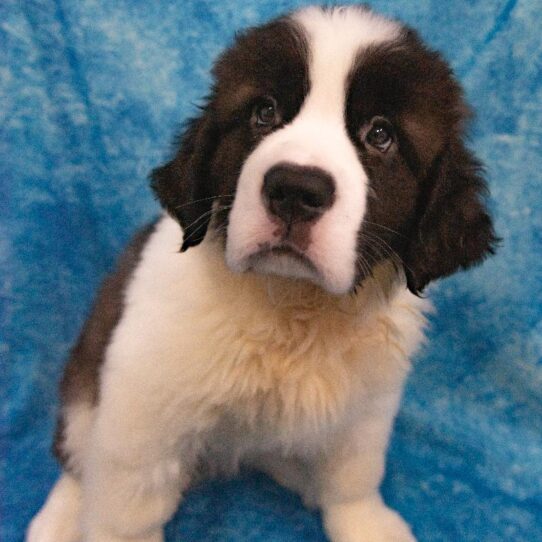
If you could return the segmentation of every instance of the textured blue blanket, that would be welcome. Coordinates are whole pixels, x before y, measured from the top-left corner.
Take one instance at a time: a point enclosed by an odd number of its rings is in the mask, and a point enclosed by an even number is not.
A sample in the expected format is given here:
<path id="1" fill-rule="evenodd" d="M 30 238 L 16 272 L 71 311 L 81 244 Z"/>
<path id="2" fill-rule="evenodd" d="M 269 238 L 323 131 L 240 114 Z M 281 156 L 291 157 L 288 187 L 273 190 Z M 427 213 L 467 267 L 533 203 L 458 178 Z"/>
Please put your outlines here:
<path id="1" fill-rule="evenodd" d="M 172 134 L 208 89 L 210 60 L 231 40 L 234 30 L 263 20 L 298 4 L 287 0 L 155 0 L 151 2 L 92 0 L 1 0 L 0 5 L 0 282 L 1 309 L 0 466 L 0 541 L 21 542 L 27 522 L 42 503 L 59 470 L 49 452 L 56 407 L 56 387 L 67 351 L 77 334 L 97 286 L 134 229 L 158 212 L 145 180 L 148 171 L 166 156 Z M 540 178 L 542 167 L 542 6 L 539 0 L 419 0 L 377 0 L 373 7 L 411 23 L 451 61 L 478 115 L 472 131 L 472 146 L 487 164 L 497 231 L 505 239 L 499 255 L 474 271 L 441 282 L 432 292 L 438 311 L 432 319 L 431 342 L 417 361 L 393 435 L 384 489 L 385 498 L 408 519 L 420 541 L 542 541 L 542 200 Z M 304 510 L 299 500 L 261 475 L 245 473 L 236 481 L 212 481 L 190 492 L 176 518 L 167 526 L 168 541 L 325 541 L 317 514 Z"/>

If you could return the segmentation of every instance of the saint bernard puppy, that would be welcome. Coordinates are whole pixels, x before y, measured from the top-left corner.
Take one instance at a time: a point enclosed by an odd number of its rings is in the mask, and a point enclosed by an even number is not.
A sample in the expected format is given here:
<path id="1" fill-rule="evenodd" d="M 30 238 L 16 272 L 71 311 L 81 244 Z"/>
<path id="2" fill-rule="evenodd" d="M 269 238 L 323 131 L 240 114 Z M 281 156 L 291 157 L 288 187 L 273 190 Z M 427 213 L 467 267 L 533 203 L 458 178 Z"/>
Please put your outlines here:
<path id="1" fill-rule="evenodd" d="M 480 262 L 495 249 L 496 239 L 484 202 L 486 188 L 479 163 L 463 143 L 468 114 L 459 85 L 441 56 L 424 45 L 415 31 L 363 7 L 306 8 L 244 32 L 215 64 L 212 92 L 198 117 L 189 122 L 172 160 L 152 172 L 152 187 L 166 214 L 138 234 L 104 284 L 67 365 L 61 385 L 61 409 L 54 449 L 64 471 L 27 533 L 28 542 L 162 542 L 162 527 L 176 510 L 186 489 L 204 476 L 235 473 L 240 464 L 259 468 L 321 510 L 325 529 L 331 542 L 404 542 L 416 540 L 407 523 L 384 503 L 379 493 L 388 442 L 412 355 L 423 341 L 428 302 L 418 295 L 430 281 Z"/>

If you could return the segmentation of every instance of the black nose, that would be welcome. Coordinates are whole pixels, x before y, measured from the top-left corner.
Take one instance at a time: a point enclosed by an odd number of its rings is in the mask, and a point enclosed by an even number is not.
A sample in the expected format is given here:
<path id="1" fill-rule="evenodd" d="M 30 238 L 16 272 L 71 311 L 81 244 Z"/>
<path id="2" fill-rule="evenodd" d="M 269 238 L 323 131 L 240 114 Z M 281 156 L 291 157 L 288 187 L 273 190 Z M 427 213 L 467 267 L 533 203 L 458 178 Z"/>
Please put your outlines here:
<path id="1" fill-rule="evenodd" d="M 273 167 L 264 175 L 263 192 L 264 200 L 270 212 L 281 219 L 286 223 L 310 221 L 316 218 L 333 204 L 335 188 L 332 176 L 320 168 L 283 163 Z"/>

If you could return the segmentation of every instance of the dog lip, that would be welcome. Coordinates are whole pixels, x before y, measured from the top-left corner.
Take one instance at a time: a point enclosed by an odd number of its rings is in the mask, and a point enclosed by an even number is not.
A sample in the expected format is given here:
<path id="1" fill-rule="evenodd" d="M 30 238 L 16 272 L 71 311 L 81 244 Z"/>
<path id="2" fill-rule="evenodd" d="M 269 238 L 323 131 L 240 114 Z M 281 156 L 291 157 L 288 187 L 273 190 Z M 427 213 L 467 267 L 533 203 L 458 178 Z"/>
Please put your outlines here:
<path id="1" fill-rule="evenodd" d="M 318 269 L 311 259 L 294 245 L 288 242 L 284 242 L 278 245 L 272 246 L 268 243 L 264 243 L 260 244 L 259 249 L 249 257 L 252 266 L 257 262 L 267 257 L 276 255 L 277 256 L 285 256 L 290 257 L 309 268 L 313 272 L 318 273 Z"/>

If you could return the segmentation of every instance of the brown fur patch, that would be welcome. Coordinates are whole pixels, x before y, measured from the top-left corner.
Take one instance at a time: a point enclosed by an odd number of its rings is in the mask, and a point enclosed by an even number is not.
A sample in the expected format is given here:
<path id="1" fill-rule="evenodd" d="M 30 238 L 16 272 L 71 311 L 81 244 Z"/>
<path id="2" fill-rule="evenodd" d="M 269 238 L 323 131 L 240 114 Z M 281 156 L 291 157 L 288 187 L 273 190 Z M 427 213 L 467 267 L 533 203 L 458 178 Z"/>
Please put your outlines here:
<path id="1" fill-rule="evenodd" d="M 215 85 L 200 117 L 191 121 L 180 141 L 176 154 L 172 160 L 152 173 L 152 186 L 162 205 L 179 221 L 185 232 L 184 249 L 199 243 L 204 237 L 210 222 L 213 200 L 222 204 L 214 223 L 218 229 L 227 223 L 229 211 L 236 189 L 238 177 L 245 159 L 267 133 L 255 129 L 250 120 L 258 99 L 272 95 L 280 105 L 279 111 L 281 122 L 275 129 L 292 120 L 299 110 L 308 89 L 307 46 L 302 33 L 294 22 L 286 18 L 282 18 L 239 34 L 233 46 L 221 55 L 214 67 Z"/>
<path id="2" fill-rule="evenodd" d="M 54 454 L 64 466 L 67 460 L 63 447 L 65 422 L 63 417 L 66 407 L 76 402 L 92 404 L 97 404 L 99 393 L 99 374 L 112 333 L 120 319 L 124 306 L 124 294 L 133 271 L 137 265 L 146 242 L 154 230 L 154 223 L 144 228 L 136 235 L 120 258 L 115 271 L 106 277 L 102 284 L 90 314 L 71 353 L 60 384 L 60 394 L 61 406 L 53 446 Z"/>
<path id="3" fill-rule="evenodd" d="M 361 52 L 351 75 L 346 114 L 348 131 L 369 177 L 370 193 L 366 217 L 360 229 L 358 250 L 363 261 L 359 271 L 360 281 L 377 261 L 391 257 L 398 266 L 404 267 L 409 287 L 417 293 L 430 281 L 479 262 L 494 249 L 495 237 L 482 200 L 486 187 L 477 162 L 463 144 L 465 122 L 469 116 L 469 111 L 463 100 L 462 92 L 449 67 L 438 53 L 427 48 L 414 31 L 407 29 L 399 40 L 393 43 L 375 46 Z M 393 143 L 385 153 L 368 145 L 362 136 L 375 117 L 387 119 L 393 128 Z M 432 210 L 435 190 L 442 194 L 441 208 L 436 215 Z M 422 243 L 430 241 L 433 247 L 426 251 Z M 475 224 L 482 229 L 476 235 L 472 229 Z M 470 215 L 460 210 L 460 206 L 471 209 Z"/>

